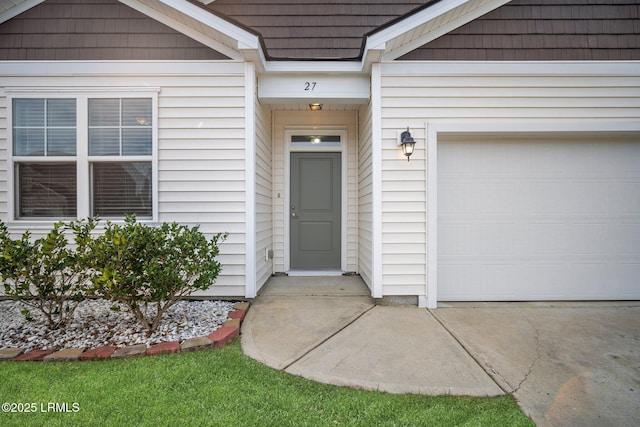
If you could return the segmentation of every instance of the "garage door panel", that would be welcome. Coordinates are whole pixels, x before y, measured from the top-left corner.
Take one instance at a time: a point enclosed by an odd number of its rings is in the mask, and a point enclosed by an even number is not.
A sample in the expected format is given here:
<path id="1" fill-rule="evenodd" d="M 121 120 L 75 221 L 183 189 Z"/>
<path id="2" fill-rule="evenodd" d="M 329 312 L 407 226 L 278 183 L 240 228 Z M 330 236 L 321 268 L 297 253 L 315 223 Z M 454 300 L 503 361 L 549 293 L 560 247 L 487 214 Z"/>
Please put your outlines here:
<path id="1" fill-rule="evenodd" d="M 481 138 L 477 140 L 445 140 L 438 143 L 438 299 L 443 300 L 539 300 L 640 299 L 640 143 L 640 138 L 554 136 L 542 139 L 512 135 L 496 142 Z"/>
<path id="2" fill-rule="evenodd" d="M 609 206 L 621 215 L 627 216 L 631 218 L 636 218 L 640 217 L 640 195 L 637 197 L 629 197 L 630 194 L 634 194 L 634 191 L 637 191 L 638 183 L 640 180 L 640 176 L 633 181 L 620 183 L 620 184 L 611 190 Z M 640 165 L 640 159 L 638 163 Z"/>
<path id="3" fill-rule="evenodd" d="M 640 269 L 638 265 L 624 265 L 609 271 L 606 265 L 595 263 L 574 263 L 569 271 L 565 263 L 551 264 L 543 262 L 538 264 L 534 262 L 525 265 L 513 264 L 453 264 L 439 271 L 440 280 L 456 284 L 442 291 L 439 296 L 440 300 L 471 301 L 483 300 L 488 301 L 558 300 L 578 300 L 611 299 L 611 294 L 619 295 L 619 299 L 637 299 L 637 293 L 619 285 L 629 280 L 637 280 Z M 574 284 L 571 295 L 559 295 L 557 290 L 565 287 L 569 282 Z M 478 299 L 477 294 L 484 295 L 483 299 Z"/>

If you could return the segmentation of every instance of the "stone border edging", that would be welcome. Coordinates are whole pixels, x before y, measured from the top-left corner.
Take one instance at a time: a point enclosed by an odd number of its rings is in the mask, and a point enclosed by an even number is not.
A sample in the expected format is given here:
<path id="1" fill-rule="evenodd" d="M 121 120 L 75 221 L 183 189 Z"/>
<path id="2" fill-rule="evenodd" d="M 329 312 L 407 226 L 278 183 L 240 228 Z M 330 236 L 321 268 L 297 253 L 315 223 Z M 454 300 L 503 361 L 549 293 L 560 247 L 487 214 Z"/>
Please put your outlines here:
<path id="1" fill-rule="evenodd" d="M 24 348 L 0 348 L 0 361 L 81 361 L 126 358 L 193 351 L 204 349 L 221 347 L 239 336 L 241 324 L 250 306 L 250 302 L 239 302 L 233 305 L 233 311 L 228 312 L 228 320 L 220 327 L 208 335 L 199 337 L 186 339 L 181 343 L 177 341 L 169 341 L 149 346 L 142 344 L 132 345 L 123 347 L 109 346 L 103 346 L 89 349 L 79 348 L 70 348 L 59 350 L 33 350 L 26 353 Z"/>

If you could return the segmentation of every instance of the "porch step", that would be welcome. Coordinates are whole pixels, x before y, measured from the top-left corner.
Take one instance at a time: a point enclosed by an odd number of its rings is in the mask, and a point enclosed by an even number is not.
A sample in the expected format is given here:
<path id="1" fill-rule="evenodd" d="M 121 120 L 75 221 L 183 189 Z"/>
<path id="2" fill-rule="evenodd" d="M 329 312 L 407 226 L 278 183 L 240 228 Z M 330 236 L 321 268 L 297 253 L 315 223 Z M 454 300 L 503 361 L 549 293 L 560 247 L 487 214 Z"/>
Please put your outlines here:
<path id="1" fill-rule="evenodd" d="M 259 296 L 366 296 L 370 296 L 371 292 L 360 276 L 356 275 L 348 276 L 274 276 L 263 286 L 259 292 Z"/>

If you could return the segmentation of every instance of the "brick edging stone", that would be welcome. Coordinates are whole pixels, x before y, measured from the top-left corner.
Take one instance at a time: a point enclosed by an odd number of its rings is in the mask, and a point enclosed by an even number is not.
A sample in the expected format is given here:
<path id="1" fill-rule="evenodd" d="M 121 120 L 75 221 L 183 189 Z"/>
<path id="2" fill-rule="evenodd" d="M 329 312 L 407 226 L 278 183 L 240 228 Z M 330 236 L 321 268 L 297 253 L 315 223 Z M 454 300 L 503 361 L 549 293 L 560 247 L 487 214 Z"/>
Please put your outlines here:
<path id="1" fill-rule="evenodd" d="M 239 336 L 241 324 L 250 306 L 250 302 L 239 302 L 233 305 L 234 310 L 229 312 L 227 321 L 213 332 L 205 336 L 187 339 L 181 343 L 177 341 L 169 341 L 149 346 L 141 344 L 122 347 L 110 346 L 105 346 L 87 349 L 73 348 L 58 350 L 35 350 L 25 353 L 23 348 L 0 348 L 0 361 L 76 361 L 99 360 L 169 354 L 221 347 Z"/>

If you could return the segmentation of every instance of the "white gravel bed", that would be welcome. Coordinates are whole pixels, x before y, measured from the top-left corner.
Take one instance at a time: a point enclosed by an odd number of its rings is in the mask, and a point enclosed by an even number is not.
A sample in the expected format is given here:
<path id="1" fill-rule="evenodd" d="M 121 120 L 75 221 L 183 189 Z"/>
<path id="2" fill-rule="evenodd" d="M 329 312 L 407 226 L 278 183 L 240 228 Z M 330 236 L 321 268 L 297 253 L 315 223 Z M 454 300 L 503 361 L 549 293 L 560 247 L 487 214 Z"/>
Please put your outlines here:
<path id="1" fill-rule="evenodd" d="M 11 347 L 25 348 L 27 352 L 35 349 L 92 348 L 109 345 L 121 346 L 140 344 L 151 345 L 167 341 L 183 341 L 187 339 L 207 335 L 217 329 L 227 320 L 229 312 L 233 310 L 233 303 L 224 301 L 181 301 L 177 303 L 166 312 L 157 331 L 147 338 L 146 332 L 132 314 L 123 305 L 118 312 L 110 308 L 117 304 L 103 300 L 84 300 L 76 309 L 73 320 L 64 328 L 57 330 L 49 330 L 43 316 L 36 310 L 15 301 L 0 301 L 0 348 Z M 27 321 L 21 312 L 25 308 L 29 310 L 33 320 Z"/>

